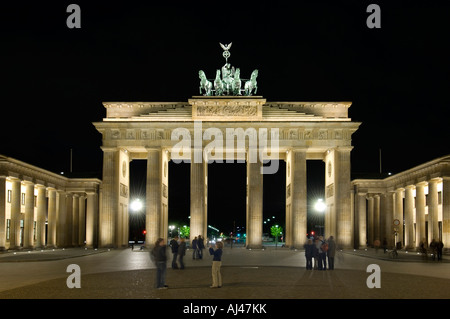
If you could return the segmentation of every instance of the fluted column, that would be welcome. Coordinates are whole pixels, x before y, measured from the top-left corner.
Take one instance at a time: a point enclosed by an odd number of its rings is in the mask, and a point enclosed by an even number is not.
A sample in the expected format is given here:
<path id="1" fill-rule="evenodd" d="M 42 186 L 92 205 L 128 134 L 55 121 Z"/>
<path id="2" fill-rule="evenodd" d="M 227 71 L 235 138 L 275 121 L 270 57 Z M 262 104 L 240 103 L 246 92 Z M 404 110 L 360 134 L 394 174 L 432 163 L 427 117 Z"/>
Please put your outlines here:
<path id="1" fill-rule="evenodd" d="M 438 203 L 438 185 L 439 179 L 433 179 L 428 182 L 428 238 L 430 242 L 432 238 L 437 241 L 443 238 L 439 238 Z"/>
<path id="2" fill-rule="evenodd" d="M 202 235 L 203 239 L 207 237 L 206 231 L 207 227 L 207 208 L 206 204 L 207 184 L 207 171 L 208 165 L 206 157 L 203 159 L 201 163 L 195 163 L 194 158 L 195 150 L 192 154 L 190 173 L 190 199 L 191 197 L 190 206 L 190 240 L 194 239 L 195 236 Z"/>
<path id="3" fill-rule="evenodd" d="M 24 228 L 24 248 L 32 249 L 34 246 L 34 240 L 33 236 L 34 228 L 34 184 L 30 182 L 24 182 L 25 188 L 25 205 Z"/>
<path id="4" fill-rule="evenodd" d="M 6 176 L 0 176 L 0 251 L 2 251 L 6 250 L 6 209 L 7 197 L 6 180 Z"/>
<path id="5" fill-rule="evenodd" d="M 11 178 L 11 211 L 10 234 L 10 249 L 20 249 L 21 240 L 20 235 L 20 223 L 21 215 L 20 217 L 21 207 L 21 181 L 15 178 Z"/>
<path id="6" fill-rule="evenodd" d="M 381 243 L 380 232 L 380 209 L 381 207 L 380 196 L 381 195 L 377 194 L 374 196 L 373 221 L 373 232 L 374 240 L 379 240 Z"/>
<path id="7" fill-rule="evenodd" d="M 86 198 L 84 195 L 80 195 L 78 199 L 79 202 L 78 206 L 79 210 L 79 216 L 78 214 L 79 219 L 78 224 L 79 224 L 78 233 L 78 246 L 82 246 L 85 245 L 86 235 Z"/>
<path id="8" fill-rule="evenodd" d="M 397 226 L 397 235 L 396 242 L 401 242 L 403 247 L 404 244 L 403 239 L 403 233 L 404 231 L 403 226 L 404 222 L 403 211 L 403 195 L 404 189 L 400 188 L 395 191 L 394 202 L 394 219 L 398 219 L 400 221 L 400 225 Z"/>
<path id="9" fill-rule="evenodd" d="M 367 196 L 368 216 L 368 245 L 371 246 L 374 244 L 374 239 L 375 241 L 374 234 L 374 197 L 371 193 Z"/>
<path id="10" fill-rule="evenodd" d="M 247 223 L 246 227 L 247 231 L 246 246 L 250 249 L 258 249 L 262 247 L 263 209 L 263 174 L 261 173 L 262 163 L 258 158 L 255 163 L 247 159 Z"/>
<path id="11" fill-rule="evenodd" d="M 356 205 L 357 209 L 357 215 L 356 213 L 358 232 L 358 244 L 359 248 L 366 247 L 367 245 L 367 219 L 366 215 L 367 205 L 366 193 L 357 193 L 356 196 L 357 201 Z"/>
<path id="12" fill-rule="evenodd" d="M 161 232 L 162 206 L 161 202 L 162 188 L 161 176 L 162 172 L 162 158 L 161 149 L 149 149 L 147 157 L 147 170 L 146 193 L 146 235 L 145 239 L 147 247 L 152 247 L 156 241 L 160 236 Z"/>
<path id="13" fill-rule="evenodd" d="M 302 149 L 293 149 L 288 152 L 286 162 L 286 229 L 285 231 L 286 245 L 290 247 L 302 248 L 306 240 L 307 227 L 306 220 L 307 199 L 306 196 L 306 150 Z M 325 222 L 325 232 L 329 226 L 329 225 Z"/>
<path id="14" fill-rule="evenodd" d="M 113 247 L 115 243 L 114 239 L 116 230 L 115 220 L 119 210 L 119 194 L 120 190 L 119 185 L 119 175 L 121 170 L 119 166 L 119 150 L 115 148 L 102 148 L 103 152 L 103 178 L 102 187 L 103 187 L 101 204 L 103 205 L 99 213 L 99 232 L 98 245 L 102 247 Z"/>
<path id="15" fill-rule="evenodd" d="M 72 209 L 72 240 L 71 244 L 75 247 L 78 246 L 79 236 L 79 226 L 80 228 L 79 221 L 79 195 L 77 194 L 73 194 Z"/>
<path id="16" fill-rule="evenodd" d="M 65 247 L 66 243 L 67 235 L 66 227 L 67 223 L 67 214 L 66 209 L 67 211 L 66 200 L 66 194 L 63 190 L 58 190 L 57 193 L 56 216 L 56 247 Z"/>
<path id="17" fill-rule="evenodd" d="M 94 192 L 89 192 L 85 195 L 87 196 L 86 211 L 86 247 L 91 248 L 98 247 L 99 243 L 99 208 L 98 210 L 99 204 L 98 194 Z"/>
<path id="18" fill-rule="evenodd" d="M 52 188 L 48 188 L 48 211 L 47 234 L 47 247 L 52 248 L 52 247 L 56 247 L 56 235 L 57 213 L 57 193 L 56 189 Z"/>
<path id="19" fill-rule="evenodd" d="M 442 203 L 443 222 L 442 223 L 442 234 L 444 246 L 444 249 L 448 251 L 449 250 L 450 242 L 450 177 L 443 177 Z"/>
<path id="20" fill-rule="evenodd" d="M 37 190 L 36 217 L 36 240 L 35 244 L 36 248 L 41 248 L 45 246 L 45 231 L 46 213 L 47 209 L 46 204 L 46 190 L 44 186 L 40 185 L 36 185 Z"/>
<path id="21" fill-rule="evenodd" d="M 389 191 L 383 196 L 382 207 L 382 221 L 381 234 L 381 238 L 386 238 L 389 247 L 395 246 L 395 238 L 393 228 L 394 228 L 393 224 L 394 216 L 394 200 L 395 192 Z"/>
<path id="22" fill-rule="evenodd" d="M 418 247 L 420 242 L 423 240 L 426 241 L 425 234 L 425 204 L 426 206 L 425 199 L 425 189 L 426 183 L 418 183 L 416 186 L 416 230 L 415 247 Z"/>
<path id="23" fill-rule="evenodd" d="M 405 248 L 415 248 L 414 235 L 414 193 L 413 195 L 414 189 L 414 185 L 409 185 L 405 187 L 405 244 Z"/>

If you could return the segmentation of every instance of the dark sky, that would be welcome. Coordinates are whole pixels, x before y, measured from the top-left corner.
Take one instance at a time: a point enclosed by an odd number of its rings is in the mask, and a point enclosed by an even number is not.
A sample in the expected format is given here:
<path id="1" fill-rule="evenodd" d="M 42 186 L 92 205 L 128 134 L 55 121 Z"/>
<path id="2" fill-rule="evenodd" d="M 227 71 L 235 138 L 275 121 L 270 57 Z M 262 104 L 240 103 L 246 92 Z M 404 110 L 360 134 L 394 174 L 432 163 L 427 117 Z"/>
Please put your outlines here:
<path id="1" fill-rule="evenodd" d="M 381 29 L 369 29 L 366 24 L 368 1 L 298 1 L 294 4 L 274 1 L 268 3 L 250 2 L 218 2 L 186 1 L 181 3 L 148 1 L 43 1 L 2 3 L 0 21 L 1 48 L 0 53 L 2 108 L 0 153 L 58 173 L 69 169 L 70 149 L 73 149 L 73 172 L 100 172 L 102 167 L 101 137 L 92 124 L 106 116 L 102 101 L 184 101 L 198 93 L 198 70 L 203 69 L 212 76 L 214 70 L 224 64 L 219 43 L 233 43 L 230 62 L 244 72 L 259 69 L 258 92 L 269 101 L 353 101 L 348 116 L 363 124 L 353 136 L 352 173 L 377 173 L 379 169 L 379 149 L 382 149 L 382 167 L 384 172 L 399 172 L 438 157 L 450 154 L 448 127 L 449 122 L 449 24 L 450 4 L 446 2 L 374 1 L 381 7 Z M 71 2 L 81 6 L 81 29 L 69 29 L 66 25 L 66 8 Z M 223 169 L 230 180 L 240 179 L 242 169 L 238 166 Z M 241 202 L 235 186 L 225 196 Z M 225 190 L 211 190 L 210 196 L 224 203 L 219 197 Z M 171 190 L 171 197 L 188 191 L 180 186 Z M 281 199 L 265 200 L 265 207 L 277 206 Z M 239 210 L 228 201 L 221 212 Z M 170 184 L 189 185 L 185 177 Z M 276 184 L 277 177 L 272 177 L 265 187 Z M 219 173 L 220 169 L 211 167 L 211 175 Z M 284 188 L 277 186 L 279 192 L 283 198 Z M 265 193 L 277 192 L 265 188 Z"/>

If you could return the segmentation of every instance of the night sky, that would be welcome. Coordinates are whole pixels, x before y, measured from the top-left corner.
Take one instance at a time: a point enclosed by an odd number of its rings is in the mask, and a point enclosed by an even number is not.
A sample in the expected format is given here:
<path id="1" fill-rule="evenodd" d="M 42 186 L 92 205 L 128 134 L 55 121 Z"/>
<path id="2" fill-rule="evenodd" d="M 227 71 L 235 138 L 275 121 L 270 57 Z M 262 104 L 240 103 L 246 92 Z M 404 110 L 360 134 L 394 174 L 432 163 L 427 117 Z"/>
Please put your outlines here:
<path id="1" fill-rule="evenodd" d="M 43 1 L 2 3 L 0 12 L 2 117 L 0 129 L 0 153 L 57 173 L 69 171 L 71 148 L 73 152 L 73 173 L 101 176 L 102 162 L 101 137 L 92 124 L 105 118 L 104 101 L 185 101 L 198 93 L 198 69 L 204 69 L 209 78 L 224 63 L 219 43 L 232 43 L 230 63 L 249 75 L 253 69 L 259 69 L 258 93 L 269 101 L 352 101 L 348 117 L 363 124 L 353 136 L 352 177 L 379 173 L 379 149 L 382 155 L 382 171 L 396 173 L 450 153 L 449 132 L 449 26 L 450 4 L 446 2 L 356 1 L 299 1 L 295 4 L 246 2 L 218 2 L 186 1 L 181 3 L 144 1 Z M 224 165 L 214 164 L 209 167 L 209 221 L 217 227 L 229 228 L 232 220 L 239 224 L 245 223 L 245 164 Z M 170 218 L 185 220 L 189 212 L 189 166 L 170 164 Z M 279 173 L 264 179 L 264 215 L 284 219 L 284 180 L 285 168 L 282 164 Z M 308 198 L 323 194 L 323 163 L 309 163 Z M 145 162 L 133 161 L 131 195 L 145 192 Z M 368 4 L 375 2 L 381 7 L 381 29 L 369 29 L 366 24 Z M 67 6 L 76 2 L 81 8 L 81 29 L 69 29 L 66 24 Z M 224 180 L 233 182 L 221 186 Z"/>

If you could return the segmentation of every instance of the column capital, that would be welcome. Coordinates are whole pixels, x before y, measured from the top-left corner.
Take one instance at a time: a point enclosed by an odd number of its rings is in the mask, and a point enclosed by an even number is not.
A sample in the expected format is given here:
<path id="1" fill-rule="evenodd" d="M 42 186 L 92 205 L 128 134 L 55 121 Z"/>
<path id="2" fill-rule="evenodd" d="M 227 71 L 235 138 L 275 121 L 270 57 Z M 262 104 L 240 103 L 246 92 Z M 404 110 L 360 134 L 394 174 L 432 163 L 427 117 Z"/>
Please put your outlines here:
<path id="1" fill-rule="evenodd" d="M 437 183 L 442 182 L 443 178 L 439 177 L 435 177 L 437 178 L 433 178 L 428 181 L 429 185 L 431 183 Z"/>
<path id="2" fill-rule="evenodd" d="M 410 190 L 415 189 L 415 185 L 407 185 L 406 187 L 405 185 L 405 190 Z"/>
<path id="3" fill-rule="evenodd" d="M 420 181 L 422 182 L 418 182 L 416 185 L 416 189 L 418 187 L 424 187 L 428 185 L 428 182 L 426 181 Z"/>

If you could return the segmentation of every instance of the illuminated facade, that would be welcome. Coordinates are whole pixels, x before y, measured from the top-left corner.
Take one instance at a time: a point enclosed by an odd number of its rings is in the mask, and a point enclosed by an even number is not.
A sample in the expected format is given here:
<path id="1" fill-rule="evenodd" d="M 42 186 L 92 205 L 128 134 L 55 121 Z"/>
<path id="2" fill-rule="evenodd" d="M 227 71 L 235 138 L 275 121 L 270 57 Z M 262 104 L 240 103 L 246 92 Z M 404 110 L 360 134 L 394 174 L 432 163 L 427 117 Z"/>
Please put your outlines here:
<path id="1" fill-rule="evenodd" d="M 99 191 L 101 183 L 100 179 L 70 178 L 50 172 L 15 159 L 0 155 L 0 250 L 15 249 L 29 249 L 59 247 L 77 247 L 82 246 L 93 247 L 97 245 L 98 229 L 98 211 Z"/>
<path id="2" fill-rule="evenodd" d="M 341 247 L 353 247 L 354 228 L 351 208 L 350 153 L 352 149 L 351 137 L 361 123 L 352 122 L 348 115 L 349 102 L 268 102 L 260 96 L 196 96 L 186 102 L 105 102 L 106 116 L 102 122 L 93 123 L 102 136 L 103 164 L 103 179 L 99 223 L 99 245 L 106 247 L 122 247 L 128 245 L 128 212 L 129 164 L 133 159 L 147 160 L 146 211 L 146 242 L 149 247 L 160 237 L 167 238 L 168 220 L 168 161 L 173 160 L 183 160 L 191 163 L 190 192 L 191 196 L 190 219 L 190 230 L 193 235 L 206 235 L 207 215 L 208 161 L 222 159 L 225 164 L 228 154 L 247 163 L 247 207 L 246 212 L 247 248 L 261 248 L 263 220 L 262 208 L 263 176 L 261 169 L 265 160 L 284 160 L 286 164 L 286 223 L 285 238 L 287 246 L 302 248 L 306 238 L 307 229 L 306 160 L 324 160 L 326 173 L 325 188 L 327 207 L 326 211 L 325 234 L 334 235 Z M 250 142 L 253 132 L 257 141 L 256 154 L 252 159 L 253 149 Z M 277 147 L 265 152 L 260 142 L 272 148 L 277 141 Z M 182 150 L 173 151 L 182 143 Z M 195 161 L 198 154 L 201 161 Z"/>
<path id="3" fill-rule="evenodd" d="M 450 243 L 450 156 L 446 156 L 428 162 L 413 168 L 380 180 L 372 179 L 356 179 L 352 181 L 354 193 L 352 206 L 355 218 L 355 247 L 361 247 L 372 246 L 375 240 L 381 240 L 386 239 L 391 248 L 395 243 L 400 242 L 402 247 L 415 250 L 419 246 L 421 241 L 425 241 L 428 245 L 432 239 L 442 240 L 447 250 Z"/>

